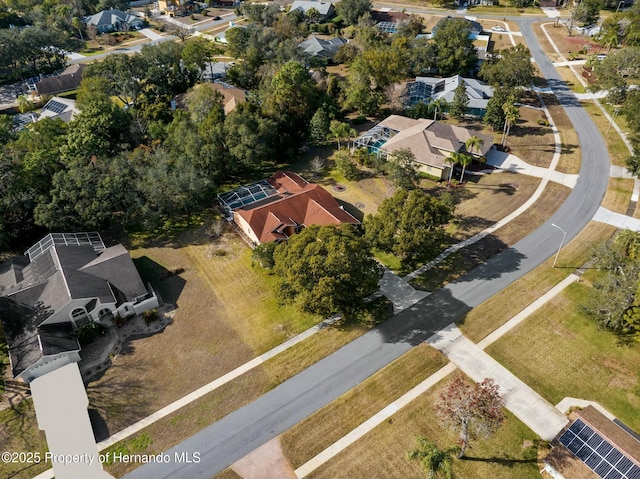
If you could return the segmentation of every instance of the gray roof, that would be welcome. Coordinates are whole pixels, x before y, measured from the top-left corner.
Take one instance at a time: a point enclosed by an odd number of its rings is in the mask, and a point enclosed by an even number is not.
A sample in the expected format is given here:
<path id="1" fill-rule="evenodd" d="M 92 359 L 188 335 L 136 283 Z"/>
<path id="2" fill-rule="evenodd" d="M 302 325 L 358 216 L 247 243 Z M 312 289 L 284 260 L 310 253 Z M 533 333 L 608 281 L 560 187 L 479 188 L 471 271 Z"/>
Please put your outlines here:
<path id="1" fill-rule="evenodd" d="M 290 11 L 299 10 L 306 14 L 311 8 L 315 8 L 320 14 L 326 16 L 331 14 L 334 10 L 333 4 L 326 2 L 315 1 L 301 0 L 295 0 L 292 5 Z"/>
<path id="2" fill-rule="evenodd" d="M 453 101 L 456 89 L 460 83 L 464 83 L 469 100 L 467 108 L 478 109 L 486 109 L 488 101 L 493 94 L 493 88 L 486 83 L 474 79 L 461 77 L 457 75 L 447 78 L 423 77 L 416 77 L 416 82 L 420 82 L 429 85 L 429 97 L 432 99 L 443 99 L 449 103 Z M 407 86 L 411 90 L 411 83 Z"/>
<path id="3" fill-rule="evenodd" d="M 56 254 L 66 282 L 70 297 L 73 299 L 97 298 L 103 303 L 115 302 L 115 298 L 108 282 L 104 279 L 82 271 L 81 268 L 95 258 L 96 254 L 92 246 L 88 245 L 76 246 L 57 246 L 53 248 Z"/>
<path id="4" fill-rule="evenodd" d="M 332 59 L 337 52 L 339 48 L 347 42 L 347 40 L 338 37 L 329 39 L 328 40 L 317 38 L 316 36 L 312 36 L 298 45 L 306 53 L 311 56 L 315 56 L 330 59 Z"/>
<path id="5" fill-rule="evenodd" d="M 147 290 L 126 248 L 123 245 L 119 244 L 108 248 L 92 261 L 86 264 L 79 270 L 90 275 L 107 281 L 121 292 L 130 300 L 132 300 L 139 296 L 146 294 Z"/>
<path id="6" fill-rule="evenodd" d="M 94 310 L 98 301 L 105 303 L 131 301 L 148 293 L 127 250 L 120 244 L 106 249 L 98 233 L 77 234 L 50 234 L 29 249 L 25 256 L 17 257 L 0 264 L 0 317 L 9 347 L 13 371 L 16 376 L 32 365 L 43 356 L 79 350 L 70 318 L 54 325 L 42 323 L 73 299 L 84 299 L 88 311 Z"/>
<path id="7" fill-rule="evenodd" d="M 99 12 L 93 15 L 84 18 L 84 22 L 89 25 L 101 26 L 104 25 L 115 25 L 121 22 L 125 22 L 130 24 L 137 23 L 143 23 L 143 20 L 133 15 L 129 14 L 117 9 L 107 9 Z"/>
<path id="8" fill-rule="evenodd" d="M 14 376 L 19 375 L 45 355 L 56 354 L 60 352 L 78 350 L 80 349 L 77 341 L 68 329 L 64 331 L 60 328 L 46 328 L 45 333 L 45 342 L 40 338 L 38 325 L 48 316 L 48 312 L 36 307 L 32 307 L 19 303 L 11 298 L 0 297 L 0 315 L 5 336 L 9 347 L 8 351 Z"/>

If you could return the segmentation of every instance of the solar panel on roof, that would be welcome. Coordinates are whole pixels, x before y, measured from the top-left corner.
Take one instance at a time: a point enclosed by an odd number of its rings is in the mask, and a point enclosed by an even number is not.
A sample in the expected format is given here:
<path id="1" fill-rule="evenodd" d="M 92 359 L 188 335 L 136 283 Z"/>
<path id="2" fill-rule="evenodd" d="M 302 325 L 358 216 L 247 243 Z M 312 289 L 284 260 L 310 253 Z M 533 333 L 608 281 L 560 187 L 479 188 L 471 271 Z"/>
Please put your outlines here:
<path id="1" fill-rule="evenodd" d="M 599 476 L 605 479 L 640 479 L 640 468 L 608 441 L 579 419 L 559 437 L 559 441 Z"/>
<path id="2" fill-rule="evenodd" d="M 51 99 L 47 103 L 43 108 L 43 109 L 51 111 L 57 114 L 64 112 L 67 107 L 68 106 L 64 104 L 55 100 Z"/>

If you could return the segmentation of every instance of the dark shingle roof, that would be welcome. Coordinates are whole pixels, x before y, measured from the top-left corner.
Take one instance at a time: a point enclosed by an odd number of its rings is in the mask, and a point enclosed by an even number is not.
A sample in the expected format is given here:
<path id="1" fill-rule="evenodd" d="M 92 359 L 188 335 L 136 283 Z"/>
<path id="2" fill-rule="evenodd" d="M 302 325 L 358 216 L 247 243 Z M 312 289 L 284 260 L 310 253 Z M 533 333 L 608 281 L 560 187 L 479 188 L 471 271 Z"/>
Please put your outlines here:
<path id="1" fill-rule="evenodd" d="M 93 247 L 89 245 L 75 246 L 66 246 L 56 245 L 53 249 L 59 261 L 59 264 L 63 272 L 69 294 L 72 299 L 94 298 L 99 298 L 102 303 L 116 302 L 107 280 L 95 276 L 79 270 L 85 265 L 93 260 L 97 256 Z"/>
<path id="2" fill-rule="evenodd" d="M 109 282 L 125 295 L 130 301 L 139 296 L 144 295 L 147 291 L 133 262 L 126 248 L 123 245 L 119 244 L 108 248 L 95 259 L 81 267 L 80 271 L 105 280 Z"/>
<path id="3" fill-rule="evenodd" d="M 80 346 L 71 322 L 62 323 L 48 324 L 42 326 L 38 329 L 42 348 L 44 355 L 52 355 L 72 351 L 80 351 Z"/>

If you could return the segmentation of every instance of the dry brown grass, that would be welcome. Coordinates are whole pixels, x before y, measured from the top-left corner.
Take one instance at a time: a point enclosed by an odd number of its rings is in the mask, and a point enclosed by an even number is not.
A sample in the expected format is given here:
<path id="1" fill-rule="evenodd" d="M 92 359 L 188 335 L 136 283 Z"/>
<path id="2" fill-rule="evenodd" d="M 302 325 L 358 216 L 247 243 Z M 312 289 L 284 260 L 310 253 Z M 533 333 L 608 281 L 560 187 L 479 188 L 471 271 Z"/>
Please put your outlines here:
<path id="1" fill-rule="evenodd" d="M 601 133 L 607 145 L 611 163 L 617 166 L 626 166 L 625 162 L 630 153 L 626 145 L 620 137 L 616 130 L 610 126 L 610 122 L 594 102 L 589 101 L 580 103 L 588 112 Z M 618 124 L 623 117 L 618 116 L 614 118 Z"/>
<path id="2" fill-rule="evenodd" d="M 32 400 L 28 399 L 19 403 L 13 408 L 0 411 L 0 447 L 2 451 L 19 452 L 38 452 L 43 456 L 47 450 L 47 446 L 44 431 L 39 430 L 35 416 L 35 412 Z M 25 462 L 15 462 L 1 461 L 0 466 L 0 477 L 20 479 L 27 479 L 33 477 L 51 467 L 50 463 L 45 462 L 29 464 Z"/>
<path id="3" fill-rule="evenodd" d="M 491 174 L 473 177 L 466 183 L 464 188 L 453 190 L 460 200 L 456 207 L 456 213 L 458 220 L 449 231 L 455 235 L 456 240 L 462 240 L 475 235 L 489 226 L 510 214 L 526 202 L 539 185 L 541 179 L 510 172 L 495 172 Z"/>
<path id="4" fill-rule="evenodd" d="M 169 416 L 150 425 L 139 433 L 148 435 L 152 440 L 152 445 L 143 453 L 156 454 L 164 451 L 235 410 L 255 400 L 273 388 L 371 329 L 374 324 L 360 324 L 354 323 L 341 327 L 327 328 L 230 382 L 216 390 L 203 396 Z M 110 466 L 109 471 L 119 476 L 135 468 L 134 464 L 117 463 Z M 112 448 L 125 447 L 132 439 L 121 442 Z"/>
<path id="5" fill-rule="evenodd" d="M 543 112 L 533 109 L 524 107 L 520 107 L 520 117 L 516 124 L 511 128 L 511 132 L 507 139 L 507 144 L 511 149 L 512 153 L 531 165 L 546 168 L 550 165 L 553 157 L 554 149 L 554 140 L 552 131 L 550 127 L 546 127 L 538 124 L 538 120 L 543 118 Z"/>
<path id="6" fill-rule="evenodd" d="M 549 57 L 554 61 L 559 61 L 561 60 L 546 38 L 540 25 L 544 24 L 546 31 L 552 39 L 556 46 L 563 56 L 568 57 L 569 52 L 577 53 L 586 45 L 590 45 L 592 54 L 598 51 L 601 47 L 591 39 L 574 33 L 569 37 L 567 28 L 560 24 L 557 28 L 554 22 L 543 21 L 534 24 L 534 30 L 537 35 L 541 45 Z M 577 55 L 576 59 L 584 59 L 586 55 Z"/>
<path id="7" fill-rule="evenodd" d="M 169 270 L 184 269 L 183 273 L 165 280 L 151 279 L 168 301 L 177 301 L 177 309 L 174 320 L 163 333 L 129 342 L 103 377 L 91 385 L 88 390 L 91 406 L 99 411 L 111 432 L 115 432 L 219 377 L 317 322 L 322 318 L 302 314 L 288 306 L 280 306 L 275 298 L 271 285 L 275 279 L 258 268 L 251 268 L 250 249 L 233 233 L 228 233 L 214 242 L 207 236 L 205 227 L 183 233 L 178 245 L 132 249 L 131 253 L 134 258 L 145 257 L 144 265 L 152 261 Z M 173 282 L 173 290 L 167 298 L 165 291 L 169 282 Z"/>
<path id="8" fill-rule="evenodd" d="M 630 203 L 633 190 L 634 182 L 632 179 L 618 178 L 610 178 L 605 196 L 602 203 L 603 207 L 618 213 L 626 214 L 628 208 Z"/>
<path id="9" fill-rule="evenodd" d="M 377 427 L 311 474 L 311 478 L 333 478 L 338 477 L 346 479 L 379 478 L 391 478 L 416 479 L 425 477 L 425 472 L 418 461 L 409 461 L 406 457 L 407 452 L 416 447 L 415 436 L 424 436 L 433 441 L 441 448 L 448 447 L 456 443 L 456 437 L 451 431 L 443 428 L 433 412 L 434 405 L 440 390 L 453 378 L 449 377 L 424 394 Z M 474 460 L 454 460 L 454 477 L 475 478 L 528 478 L 539 477 L 536 458 L 538 441 L 535 434 L 507 411 L 507 418 L 503 426 L 487 440 L 473 442 L 466 455 Z"/>
<path id="10" fill-rule="evenodd" d="M 564 110 L 554 95 L 544 94 L 542 97 L 560 134 L 562 148 L 561 151 L 561 157 L 556 170 L 568 174 L 575 174 L 579 173 L 581 162 L 581 151 L 578 136 Z"/>
<path id="11" fill-rule="evenodd" d="M 570 192 L 569 188 L 550 182 L 542 195 L 531 207 L 515 219 L 492 234 L 469 246 L 451 255 L 431 269 L 413 280 L 410 284 L 419 289 L 429 291 L 435 291 L 450 282 L 462 276 L 487 260 L 523 238 L 540 225 L 561 205 Z"/>
<path id="12" fill-rule="evenodd" d="M 283 449 L 293 467 L 297 468 L 415 386 L 446 364 L 447 360 L 436 350 L 423 344 L 414 348 L 350 391 L 285 432 L 281 437 Z"/>
<path id="13" fill-rule="evenodd" d="M 558 263 L 558 268 L 551 268 L 553 258 L 549 259 L 538 267 L 471 311 L 460 319 L 460 326 L 463 332 L 474 342 L 478 342 L 518 313 L 587 261 L 589 257 L 589 252 L 592 244 L 599 241 L 606 241 L 615 231 L 615 227 L 591 221 L 581 233 L 563 248 Z"/>

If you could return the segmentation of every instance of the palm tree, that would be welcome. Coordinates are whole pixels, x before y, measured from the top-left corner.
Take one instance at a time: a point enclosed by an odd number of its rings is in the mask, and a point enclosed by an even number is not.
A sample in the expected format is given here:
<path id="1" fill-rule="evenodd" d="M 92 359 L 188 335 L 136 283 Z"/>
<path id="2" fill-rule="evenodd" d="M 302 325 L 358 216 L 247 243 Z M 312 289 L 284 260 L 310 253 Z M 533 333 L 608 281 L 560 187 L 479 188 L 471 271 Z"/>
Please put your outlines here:
<path id="1" fill-rule="evenodd" d="M 465 146 L 467 151 L 472 154 L 474 149 L 478 151 L 478 156 L 481 156 L 481 148 L 484 144 L 484 140 L 474 135 L 467 139 L 466 143 L 465 141 Z"/>
<path id="2" fill-rule="evenodd" d="M 345 123 L 341 122 L 337 120 L 332 120 L 330 124 L 330 136 L 336 139 L 338 146 L 338 151 L 340 151 L 340 140 L 344 138 L 348 138 L 350 134 L 350 127 Z"/>
<path id="3" fill-rule="evenodd" d="M 507 137 L 510 132 L 510 128 L 516 122 L 519 117 L 519 110 L 515 103 L 515 99 L 509 99 L 503 106 L 503 110 L 505 114 L 505 122 L 503 132 L 502 146 L 505 147 Z"/>
<path id="4" fill-rule="evenodd" d="M 464 175 L 466 167 L 470 164 L 472 160 L 472 156 L 469 155 L 464 153 L 460 153 L 459 162 L 462 166 L 462 171 L 460 181 L 463 182 L 464 180 Z"/>
<path id="5" fill-rule="evenodd" d="M 437 120 L 438 114 L 439 112 L 442 115 L 448 104 L 444 99 L 440 98 L 439 99 L 433 100 L 430 104 L 430 105 L 434 112 L 434 121 Z"/>
<path id="6" fill-rule="evenodd" d="M 408 452 L 407 459 L 414 460 L 420 460 L 427 473 L 427 479 L 454 479 L 452 466 L 454 458 L 458 454 L 460 450 L 458 446 L 454 446 L 444 449 L 440 449 L 433 443 L 424 437 L 416 437 L 416 442 L 418 443 L 418 447 Z"/>
<path id="7" fill-rule="evenodd" d="M 452 176 L 455 164 L 459 163 L 458 162 L 460 153 L 456 152 L 453 152 L 449 157 L 445 158 L 444 162 L 448 164 L 450 164 L 450 169 L 448 182 L 450 185 L 452 178 Z"/>

